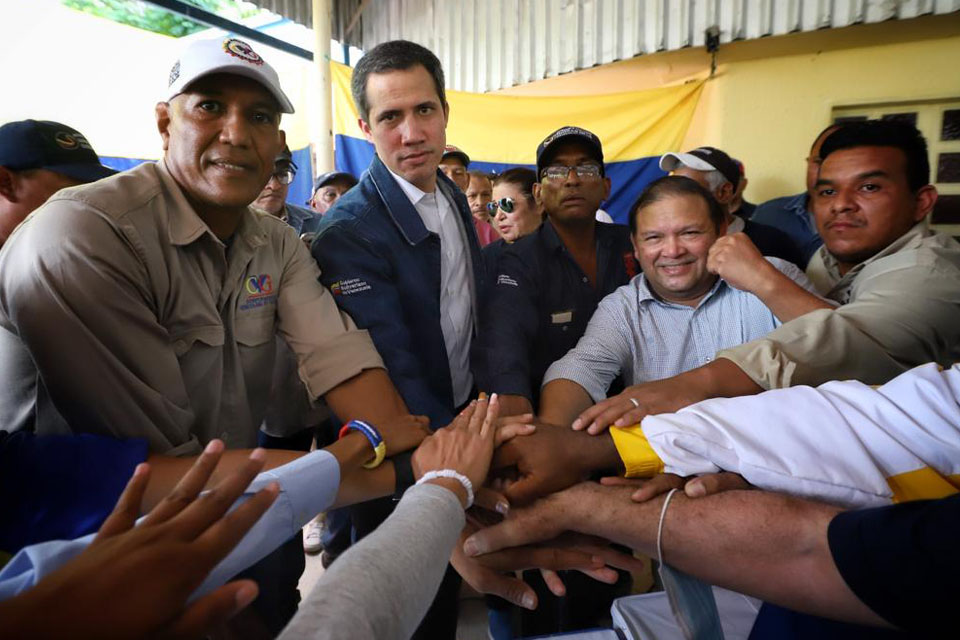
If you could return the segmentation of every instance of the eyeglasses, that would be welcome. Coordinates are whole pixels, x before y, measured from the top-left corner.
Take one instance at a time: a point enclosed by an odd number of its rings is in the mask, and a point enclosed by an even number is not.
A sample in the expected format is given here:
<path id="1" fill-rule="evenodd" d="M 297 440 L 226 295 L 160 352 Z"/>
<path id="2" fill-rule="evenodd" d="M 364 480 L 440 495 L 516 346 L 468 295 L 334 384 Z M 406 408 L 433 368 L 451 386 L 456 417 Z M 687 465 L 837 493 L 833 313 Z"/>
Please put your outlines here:
<path id="1" fill-rule="evenodd" d="M 272 177 L 276 178 L 281 185 L 290 185 L 294 179 L 296 172 L 291 167 L 280 165 L 276 167 Z"/>
<path id="2" fill-rule="evenodd" d="M 498 208 L 502 209 L 506 213 L 512 213 L 515 208 L 515 201 L 509 197 L 505 197 L 498 200 L 487 203 L 486 208 L 491 214 L 495 214 Z"/>
<path id="3" fill-rule="evenodd" d="M 545 179 L 553 181 L 558 181 L 565 180 L 569 175 L 571 171 L 575 171 L 578 177 L 582 179 L 595 179 L 601 177 L 602 169 L 599 165 L 593 164 L 583 164 L 575 166 L 553 165 L 544 168 L 541 174 L 541 179 Z"/>

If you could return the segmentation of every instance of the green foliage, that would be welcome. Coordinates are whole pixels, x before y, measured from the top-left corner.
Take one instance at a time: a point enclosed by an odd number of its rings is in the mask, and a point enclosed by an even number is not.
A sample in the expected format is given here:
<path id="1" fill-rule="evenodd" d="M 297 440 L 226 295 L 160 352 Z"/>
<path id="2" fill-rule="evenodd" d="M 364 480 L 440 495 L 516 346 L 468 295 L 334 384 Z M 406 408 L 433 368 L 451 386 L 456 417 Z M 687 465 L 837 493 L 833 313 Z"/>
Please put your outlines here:
<path id="1" fill-rule="evenodd" d="M 180 37 L 204 30 L 208 27 L 183 16 L 140 0 L 61 0 L 65 6 L 134 27 L 174 37 Z M 237 0 L 185 0 L 187 3 L 235 21 L 250 17 L 258 13 L 259 9 L 248 3 Z"/>

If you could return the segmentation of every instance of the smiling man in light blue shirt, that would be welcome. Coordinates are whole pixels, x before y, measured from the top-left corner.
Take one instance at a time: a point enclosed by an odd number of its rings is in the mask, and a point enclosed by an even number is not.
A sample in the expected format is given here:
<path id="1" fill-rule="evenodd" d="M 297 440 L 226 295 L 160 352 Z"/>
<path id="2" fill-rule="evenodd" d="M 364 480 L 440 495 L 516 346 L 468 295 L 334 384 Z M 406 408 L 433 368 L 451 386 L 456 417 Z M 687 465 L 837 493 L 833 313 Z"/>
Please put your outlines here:
<path id="1" fill-rule="evenodd" d="M 586 408 L 605 399 L 612 380 L 622 374 L 625 386 L 669 377 L 711 361 L 719 350 L 759 338 L 791 318 L 796 309 L 773 305 L 767 295 L 752 292 L 736 277 L 739 289 L 717 273 L 735 273 L 730 264 L 746 251 L 760 255 L 742 234 L 726 237 L 726 220 L 723 210 L 704 188 L 688 178 L 671 176 L 652 183 L 633 207 L 630 223 L 635 252 L 644 272 L 602 300 L 579 343 L 545 372 L 539 415 L 548 422 L 567 425 Z M 763 262 L 789 278 L 776 296 L 789 295 L 812 305 L 820 304 L 804 274 L 792 264 L 772 257 Z"/>

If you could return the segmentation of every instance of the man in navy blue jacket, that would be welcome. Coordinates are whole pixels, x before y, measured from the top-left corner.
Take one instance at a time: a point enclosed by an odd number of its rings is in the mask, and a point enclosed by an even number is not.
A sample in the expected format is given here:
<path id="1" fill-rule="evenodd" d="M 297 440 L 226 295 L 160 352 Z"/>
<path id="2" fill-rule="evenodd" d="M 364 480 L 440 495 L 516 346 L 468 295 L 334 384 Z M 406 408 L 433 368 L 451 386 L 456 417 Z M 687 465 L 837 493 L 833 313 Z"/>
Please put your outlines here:
<path id="1" fill-rule="evenodd" d="M 410 411 L 429 417 L 433 429 L 449 424 L 457 411 L 475 393 L 469 355 L 477 324 L 477 304 L 485 269 L 468 204 L 462 192 L 437 169 L 446 144 L 445 130 L 449 113 L 440 62 L 429 50 L 408 41 L 395 41 L 378 45 L 362 58 L 353 72 L 352 92 L 366 139 L 374 144 L 377 154 L 357 186 L 344 195 L 322 220 L 311 251 L 321 267 L 323 283 L 330 288 L 339 306 L 371 335 L 392 380 Z M 415 637 L 455 637 L 459 577 L 449 568 L 437 598 Z M 376 527 L 393 510 L 391 500 L 380 500 L 354 509 L 354 527 L 361 537 Z M 403 484 L 402 472 L 398 470 L 398 486 Z"/>

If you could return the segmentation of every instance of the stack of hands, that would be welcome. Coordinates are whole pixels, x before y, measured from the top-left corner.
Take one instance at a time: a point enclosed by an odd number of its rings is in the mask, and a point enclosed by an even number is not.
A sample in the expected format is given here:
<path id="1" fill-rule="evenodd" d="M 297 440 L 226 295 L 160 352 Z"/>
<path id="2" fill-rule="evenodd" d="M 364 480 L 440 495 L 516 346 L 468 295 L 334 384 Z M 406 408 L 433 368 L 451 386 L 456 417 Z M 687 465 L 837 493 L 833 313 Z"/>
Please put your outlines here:
<path id="1" fill-rule="evenodd" d="M 612 474 L 620 472 L 618 459 L 604 460 L 597 436 L 620 418 L 637 410 L 635 404 L 613 397 L 608 405 L 593 407 L 578 420 L 577 428 L 563 427 L 536 420 L 529 414 L 499 419 L 499 402 L 495 393 L 489 400 L 482 394 L 449 425 L 426 438 L 413 455 L 413 470 L 418 479 L 431 470 L 451 469 L 466 476 L 476 489 L 475 506 L 468 511 L 468 523 L 450 561 L 467 583 L 477 591 L 498 596 L 529 610 L 538 607 L 536 592 L 516 576 L 517 571 L 538 568 L 551 592 L 560 597 L 566 592 L 557 570 L 578 570 L 600 581 L 613 584 L 617 579 L 616 568 L 637 572 L 643 568 L 641 561 L 613 549 L 608 541 L 578 531 L 589 517 L 590 493 L 611 486 L 636 485 L 631 499 L 640 503 L 675 488 L 683 488 L 693 497 L 748 485 L 735 474 L 718 474 L 691 479 L 665 473 L 648 480 L 627 479 L 614 474 L 601 479 L 599 484 L 587 480 L 599 470 L 606 469 Z M 465 504 L 466 495 L 458 480 L 436 479 L 430 481 L 453 490 Z M 603 428 L 596 427 L 597 417 L 603 415 Z M 589 433 L 580 426 L 592 425 Z M 617 406 L 624 409 L 616 416 Z"/>

